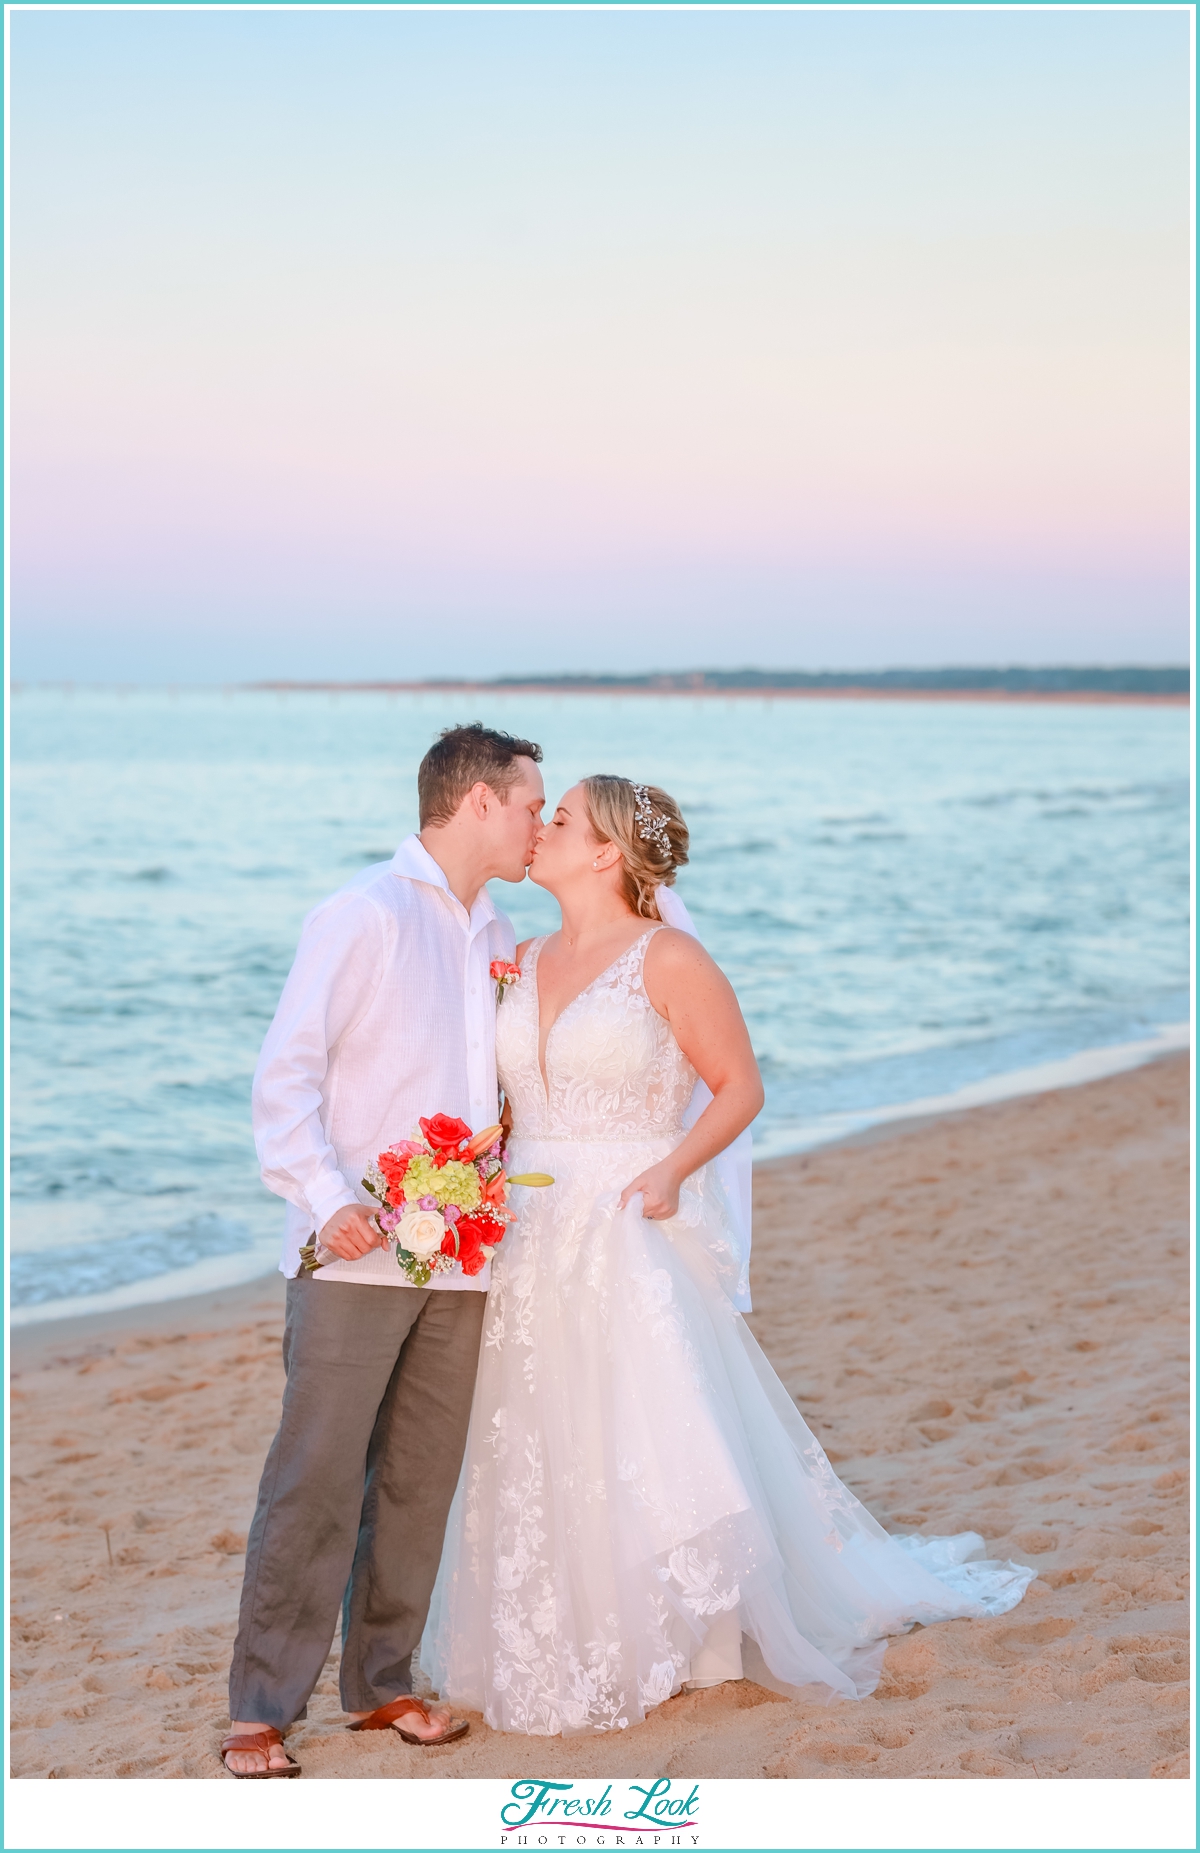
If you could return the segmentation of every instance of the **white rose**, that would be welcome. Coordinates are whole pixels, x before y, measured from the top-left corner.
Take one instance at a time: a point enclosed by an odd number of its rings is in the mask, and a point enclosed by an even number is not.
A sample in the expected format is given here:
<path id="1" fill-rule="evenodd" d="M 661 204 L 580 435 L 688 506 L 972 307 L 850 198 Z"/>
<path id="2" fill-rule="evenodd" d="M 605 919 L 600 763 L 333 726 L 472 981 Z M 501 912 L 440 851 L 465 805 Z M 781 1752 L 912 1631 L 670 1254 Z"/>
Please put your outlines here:
<path id="1" fill-rule="evenodd" d="M 446 1233 L 445 1219 L 440 1212 L 416 1208 L 407 1211 L 395 1229 L 395 1235 L 399 1247 L 421 1258 L 431 1255 L 439 1250 Z"/>

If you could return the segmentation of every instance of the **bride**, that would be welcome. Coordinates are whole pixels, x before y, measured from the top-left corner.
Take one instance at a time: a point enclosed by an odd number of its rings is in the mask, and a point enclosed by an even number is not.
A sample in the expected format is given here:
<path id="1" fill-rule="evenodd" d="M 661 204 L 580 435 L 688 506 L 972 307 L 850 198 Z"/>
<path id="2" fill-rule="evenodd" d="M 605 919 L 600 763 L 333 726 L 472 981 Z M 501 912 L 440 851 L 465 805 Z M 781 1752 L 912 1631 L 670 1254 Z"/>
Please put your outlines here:
<path id="1" fill-rule="evenodd" d="M 513 1188 L 517 1218 L 494 1262 L 468 1443 L 420 1658 L 442 1697 L 479 1709 L 493 1729 L 545 1736 L 626 1728 L 680 1689 L 749 1675 L 775 1689 L 862 1698 L 878 1683 L 888 1635 L 945 1618 L 1001 1614 L 1018 1603 L 1035 1572 L 1010 1563 L 966 1561 L 983 1548 L 976 1533 L 941 1539 L 891 1538 L 839 1480 L 740 1316 L 741 1208 L 724 1152 L 762 1107 L 762 1086 L 734 992 L 697 940 L 670 884 L 687 855 L 688 829 L 663 790 L 597 775 L 570 789 L 540 834 L 530 876 L 560 903 L 561 930 L 517 948 L 521 974 L 498 1006 L 496 1061 L 513 1117 L 508 1170 L 552 1174 L 553 1189 Z"/>

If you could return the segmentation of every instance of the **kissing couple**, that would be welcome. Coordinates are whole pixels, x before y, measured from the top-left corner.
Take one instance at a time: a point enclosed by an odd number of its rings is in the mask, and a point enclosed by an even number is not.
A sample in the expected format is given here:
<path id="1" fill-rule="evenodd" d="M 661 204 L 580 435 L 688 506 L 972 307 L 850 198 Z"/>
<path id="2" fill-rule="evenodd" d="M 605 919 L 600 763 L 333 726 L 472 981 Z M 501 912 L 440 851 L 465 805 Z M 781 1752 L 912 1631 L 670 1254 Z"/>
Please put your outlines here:
<path id="1" fill-rule="evenodd" d="M 605 774 L 581 780 L 545 822 L 540 746 L 475 724 L 444 731 L 418 768 L 420 831 L 311 911 L 256 1071 L 252 1109 L 263 1181 L 287 1201 L 285 1395 L 249 1535 L 222 1761 L 235 1777 L 298 1776 L 282 1735 L 305 1714 L 341 1612 L 340 1696 L 350 1730 L 388 1730 L 413 1746 L 447 1745 L 469 1731 L 451 1707 L 475 1709 L 492 1729 L 539 1736 L 625 1729 L 681 1690 L 749 1676 L 781 1692 L 856 1699 L 875 1688 L 889 1635 L 943 1618 L 1002 1614 L 1018 1602 L 1034 1573 L 1017 1565 L 977 1561 L 982 1538 L 891 1538 L 841 1483 L 747 1328 L 748 1212 L 728 1152 L 763 1105 L 762 1085 L 736 997 L 670 889 L 690 841 L 679 808 L 665 790 Z M 441 1113 L 479 1132 L 499 1122 L 504 1094 L 509 1174 L 549 1174 L 550 1188 L 512 1186 L 514 1220 L 490 1261 L 411 1283 L 358 1182 L 380 1153 Z M 484 884 L 527 874 L 559 902 L 560 929 L 519 946 Z M 441 1703 L 414 1694 L 414 1656 Z M 312 1243 L 328 1264 L 305 1272 L 300 1253 Z"/>

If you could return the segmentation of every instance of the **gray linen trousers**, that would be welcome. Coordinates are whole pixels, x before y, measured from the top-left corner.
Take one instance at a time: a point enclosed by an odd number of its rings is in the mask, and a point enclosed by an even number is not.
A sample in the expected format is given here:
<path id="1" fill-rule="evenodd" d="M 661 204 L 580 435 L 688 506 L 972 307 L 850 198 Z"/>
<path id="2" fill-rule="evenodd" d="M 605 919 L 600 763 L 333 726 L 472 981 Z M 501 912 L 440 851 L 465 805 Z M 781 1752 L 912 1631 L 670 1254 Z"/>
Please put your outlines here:
<path id="1" fill-rule="evenodd" d="M 440 1558 L 445 1526 L 465 1447 L 487 1295 L 327 1281 L 301 1275 L 288 1281 L 283 1357 L 287 1376 L 281 1422 L 266 1459 L 250 1534 L 229 1690 L 230 1718 L 285 1727 L 303 1716 L 328 1655 L 340 1606 L 342 1614 L 341 1699 L 345 1711 L 369 1711 L 412 1689 L 411 1659 L 423 1629 Z"/>

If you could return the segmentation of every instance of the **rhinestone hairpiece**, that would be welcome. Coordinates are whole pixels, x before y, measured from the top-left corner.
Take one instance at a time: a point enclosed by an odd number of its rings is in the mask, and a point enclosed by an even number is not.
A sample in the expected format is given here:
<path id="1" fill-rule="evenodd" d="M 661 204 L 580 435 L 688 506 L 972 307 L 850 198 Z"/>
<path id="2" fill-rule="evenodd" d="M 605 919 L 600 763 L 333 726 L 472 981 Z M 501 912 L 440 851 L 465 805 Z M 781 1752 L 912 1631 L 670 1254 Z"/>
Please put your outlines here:
<path id="1" fill-rule="evenodd" d="M 649 798 L 648 788 L 643 785 L 634 785 L 636 805 L 635 810 L 637 833 L 641 840 L 654 843 L 664 856 L 670 857 L 672 853 L 666 817 L 654 810 Z"/>

